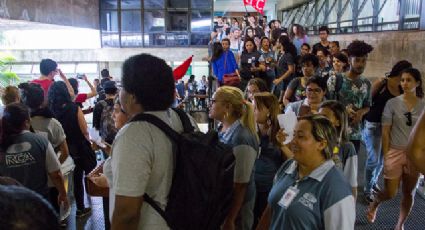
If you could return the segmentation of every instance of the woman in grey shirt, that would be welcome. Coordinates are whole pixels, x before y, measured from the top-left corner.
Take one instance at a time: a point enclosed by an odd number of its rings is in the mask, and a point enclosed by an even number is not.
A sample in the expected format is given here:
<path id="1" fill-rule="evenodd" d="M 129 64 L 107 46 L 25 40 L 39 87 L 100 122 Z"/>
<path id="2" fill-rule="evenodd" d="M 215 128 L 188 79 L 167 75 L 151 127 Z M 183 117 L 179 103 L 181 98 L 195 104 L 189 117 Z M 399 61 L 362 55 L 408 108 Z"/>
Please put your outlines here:
<path id="1" fill-rule="evenodd" d="M 408 138 L 421 112 L 425 108 L 425 103 L 423 99 L 422 79 L 419 70 L 412 68 L 402 71 L 401 82 L 401 86 L 403 90 L 403 94 L 388 101 L 385 107 L 382 117 L 382 148 L 384 156 L 384 167 L 385 189 L 377 194 L 372 203 L 370 203 L 367 214 L 367 218 L 369 222 L 373 223 L 376 217 L 377 209 L 381 202 L 391 199 L 397 194 L 400 182 L 402 182 L 402 200 L 399 218 L 395 229 L 401 230 L 413 205 L 413 195 L 416 188 L 416 184 L 419 177 L 419 173 L 412 163 L 407 157 L 406 149 L 408 142 Z"/>

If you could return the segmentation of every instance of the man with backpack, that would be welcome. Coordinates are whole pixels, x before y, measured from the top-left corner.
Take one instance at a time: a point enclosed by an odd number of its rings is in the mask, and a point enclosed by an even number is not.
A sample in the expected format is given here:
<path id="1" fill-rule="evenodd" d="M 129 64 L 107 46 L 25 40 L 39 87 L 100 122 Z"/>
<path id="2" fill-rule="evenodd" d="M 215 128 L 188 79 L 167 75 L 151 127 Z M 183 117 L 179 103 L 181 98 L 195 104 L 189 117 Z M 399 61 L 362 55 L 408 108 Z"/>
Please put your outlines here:
<path id="1" fill-rule="evenodd" d="M 100 136 L 102 137 L 102 140 L 111 145 L 116 135 L 117 130 L 115 127 L 114 122 L 112 118 L 112 114 L 114 106 L 114 100 L 116 96 L 118 90 L 114 81 L 106 81 L 103 86 L 105 93 L 105 99 L 97 102 L 94 108 L 93 115 L 93 127 L 100 132 Z"/>
<path id="2" fill-rule="evenodd" d="M 132 119 L 120 131 L 116 137 L 112 149 L 111 159 L 105 162 L 104 170 L 110 189 L 110 208 L 112 229 L 219 229 L 228 211 L 231 201 L 233 181 L 234 158 L 230 148 L 219 143 L 216 133 L 212 135 L 203 134 L 196 131 L 196 124 L 186 114 L 179 110 L 174 110 L 170 108 L 174 100 L 175 89 L 172 70 L 162 59 L 146 54 L 141 54 L 129 58 L 123 63 L 122 78 L 122 88 L 119 96 L 122 109 Z"/>

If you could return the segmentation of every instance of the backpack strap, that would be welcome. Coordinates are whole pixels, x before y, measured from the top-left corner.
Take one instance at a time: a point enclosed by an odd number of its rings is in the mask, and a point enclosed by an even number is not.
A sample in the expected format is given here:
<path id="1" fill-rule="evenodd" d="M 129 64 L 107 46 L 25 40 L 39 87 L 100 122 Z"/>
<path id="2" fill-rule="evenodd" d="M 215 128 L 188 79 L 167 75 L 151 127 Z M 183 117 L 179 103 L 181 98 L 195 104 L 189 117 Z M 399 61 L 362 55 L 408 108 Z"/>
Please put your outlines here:
<path id="1" fill-rule="evenodd" d="M 192 124 L 188 115 L 183 110 L 175 108 L 172 108 L 178 115 L 182 123 L 183 127 L 185 133 L 189 133 L 194 132 L 194 128 Z"/>
<path id="2" fill-rule="evenodd" d="M 162 131 L 170 138 L 174 141 L 178 142 L 180 139 L 180 134 L 175 131 L 167 124 L 159 118 L 151 114 L 142 113 L 134 116 L 130 121 L 131 122 L 140 121 L 144 121 L 148 122 L 152 124 L 158 128 Z"/>
<path id="3" fill-rule="evenodd" d="M 339 100 L 339 91 L 341 90 L 343 82 L 343 76 L 340 74 L 338 74 L 336 75 L 335 90 L 334 92 L 335 100 Z"/>
<path id="4" fill-rule="evenodd" d="M 154 209 L 155 209 L 167 223 L 168 226 L 172 226 L 168 223 L 168 219 L 166 217 L 165 211 L 161 209 L 155 201 L 146 193 L 143 196 L 144 201 L 145 201 Z"/>
<path id="5" fill-rule="evenodd" d="M 151 123 L 165 133 L 168 137 L 172 139 L 173 141 L 178 142 L 180 138 L 180 134 L 173 130 L 172 128 L 159 118 L 151 114 L 141 113 L 136 115 L 128 122 L 145 121 Z M 171 226 L 165 214 L 165 211 L 161 209 L 157 203 L 146 193 L 143 195 L 144 201 L 145 201 L 155 210 L 156 210 L 167 223 L 168 226 Z"/>

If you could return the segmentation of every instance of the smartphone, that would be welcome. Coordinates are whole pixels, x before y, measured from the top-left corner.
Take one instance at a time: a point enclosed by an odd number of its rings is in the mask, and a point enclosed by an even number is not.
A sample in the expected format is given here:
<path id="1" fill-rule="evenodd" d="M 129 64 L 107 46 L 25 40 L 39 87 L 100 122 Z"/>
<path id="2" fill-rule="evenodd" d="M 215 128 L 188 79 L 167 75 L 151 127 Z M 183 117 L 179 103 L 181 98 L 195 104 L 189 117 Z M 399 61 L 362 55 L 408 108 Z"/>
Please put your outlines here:
<path id="1" fill-rule="evenodd" d="M 77 79 L 83 79 L 84 74 L 77 74 Z"/>

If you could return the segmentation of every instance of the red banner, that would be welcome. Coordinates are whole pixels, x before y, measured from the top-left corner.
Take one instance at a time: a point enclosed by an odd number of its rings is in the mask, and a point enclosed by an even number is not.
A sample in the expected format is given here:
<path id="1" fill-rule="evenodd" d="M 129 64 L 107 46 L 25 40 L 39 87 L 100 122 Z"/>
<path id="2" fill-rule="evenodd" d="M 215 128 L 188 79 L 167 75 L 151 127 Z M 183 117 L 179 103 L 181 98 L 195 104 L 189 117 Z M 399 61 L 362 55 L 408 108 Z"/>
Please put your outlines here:
<path id="1" fill-rule="evenodd" d="M 262 14 L 264 14 L 264 9 L 266 1 L 267 0 L 244 0 L 244 4 L 246 5 L 250 5 L 257 11 Z"/>
<path id="2" fill-rule="evenodd" d="M 180 79 L 184 76 L 188 69 L 192 61 L 193 55 L 192 56 L 185 60 L 180 66 L 176 67 L 173 71 L 173 75 L 175 80 L 179 80 Z"/>

